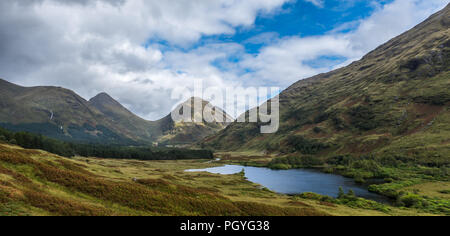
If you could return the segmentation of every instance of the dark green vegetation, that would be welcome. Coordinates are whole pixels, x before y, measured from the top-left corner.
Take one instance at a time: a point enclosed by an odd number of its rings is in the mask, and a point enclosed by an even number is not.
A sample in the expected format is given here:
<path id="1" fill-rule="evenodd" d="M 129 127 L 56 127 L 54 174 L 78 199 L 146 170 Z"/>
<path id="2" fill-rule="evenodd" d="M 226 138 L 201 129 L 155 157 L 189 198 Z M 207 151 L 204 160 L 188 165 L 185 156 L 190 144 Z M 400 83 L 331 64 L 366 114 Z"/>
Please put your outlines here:
<path id="1" fill-rule="evenodd" d="M 169 160 L 192 159 L 211 159 L 214 157 L 212 152 L 207 150 L 195 150 L 174 148 L 142 147 L 133 147 L 113 145 L 104 145 L 84 144 L 70 143 L 57 140 L 34 134 L 23 132 L 14 133 L 1 128 L 0 129 L 0 142 L 7 142 L 11 144 L 18 145 L 24 148 L 45 150 L 52 153 L 66 157 L 80 156 L 87 157 L 117 158 L 124 159 L 153 160 Z"/>
<path id="2" fill-rule="evenodd" d="M 226 123 L 200 124 L 187 124 L 175 123 L 169 115 L 159 121 L 147 121 L 137 116 L 128 110 L 106 93 L 102 93 L 87 101 L 70 90 L 57 87 L 22 87 L 0 79 L 0 126 L 17 132 L 22 131 L 31 132 L 66 141 L 103 144 L 138 145 L 158 142 L 165 144 L 187 144 L 195 142 L 225 127 Z M 203 105 L 212 106 L 208 102 L 202 101 Z M 217 107 L 216 112 L 225 113 Z"/>
<path id="3" fill-rule="evenodd" d="M 351 177 L 362 183 L 376 180 L 379 184 L 370 186 L 370 190 L 392 198 L 397 206 L 419 209 L 428 212 L 449 214 L 450 204 L 448 198 L 419 194 L 402 189 L 419 184 L 441 181 L 446 183 L 450 181 L 449 171 L 450 165 L 450 5 L 409 31 L 395 38 L 371 52 L 360 60 L 346 67 L 297 82 L 280 94 L 280 130 L 275 134 L 261 135 L 257 124 L 234 123 L 218 134 L 204 140 L 201 146 L 226 151 L 266 153 L 279 157 L 268 161 L 266 165 L 272 168 L 283 169 L 309 167 L 317 167 L 331 173 L 336 173 Z M 262 165 L 250 162 L 248 164 Z"/>
<path id="4" fill-rule="evenodd" d="M 328 196 L 324 196 L 313 193 L 305 193 L 295 196 L 300 199 L 311 199 L 319 201 L 323 204 L 332 206 L 340 204 L 341 205 L 345 205 L 351 207 L 369 210 L 374 210 L 384 212 L 390 212 L 390 207 L 384 204 L 379 203 L 361 198 L 356 197 L 353 191 L 351 190 L 347 193 L 344 192 L 342 188 L 340 188 L 340 194 L 338 198 L 333 198 Z"/>
<path id="5" fill-rule="evenodd" d="M 289 136 L 286 141 L 288 146 L 292 148 L 292 152 L 298 152 L 304 154 L 316 154 L 323 150 L 327 149 L 329 145 L 321 143 L 315 140 L 310 140 L 301 136 Z"/>

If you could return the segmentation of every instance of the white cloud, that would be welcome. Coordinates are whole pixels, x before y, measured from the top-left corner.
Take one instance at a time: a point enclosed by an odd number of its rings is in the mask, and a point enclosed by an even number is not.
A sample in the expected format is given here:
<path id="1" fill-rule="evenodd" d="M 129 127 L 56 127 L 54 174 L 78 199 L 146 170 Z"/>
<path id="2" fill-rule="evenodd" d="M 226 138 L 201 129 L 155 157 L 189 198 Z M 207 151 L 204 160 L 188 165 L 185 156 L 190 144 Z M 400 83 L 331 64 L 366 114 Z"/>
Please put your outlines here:
<path id="1" fill-rule="evenodd" d="M 248 56 L 242 61 L 241 66 L 255 71 L 246 77 L 258 78 L 259 82 L 266 84 L 275 83 L 284 87 L 300 79 L 313 75 L 322 70 L 318 70 L 305 65 L 304 62 L 315 59 L 321 55 L 347 55 L 351 49 L 349 41 L 340 37 L 332 36 L 325 36 L 321 37 L 310 37 L 306 38 L 294 37 L 282 39 L 276 44 L 263 48 L 259 54 L 254 56 Z"/>
<path id="2" fill-rule="evenodd" d="M 270 44 L 275 42 L 279 38 L 279 34 L 275 32 L 266 32 L 255 36 L 248 39 L 243 42 L 245 44 Z"/>
<path id="3" fill-rule="evenodd" d="M 311 3 L 316 6 L 320 8 L 323 8 L 324 6 L 324 0 L 303 0 L 310 3 Z"/>

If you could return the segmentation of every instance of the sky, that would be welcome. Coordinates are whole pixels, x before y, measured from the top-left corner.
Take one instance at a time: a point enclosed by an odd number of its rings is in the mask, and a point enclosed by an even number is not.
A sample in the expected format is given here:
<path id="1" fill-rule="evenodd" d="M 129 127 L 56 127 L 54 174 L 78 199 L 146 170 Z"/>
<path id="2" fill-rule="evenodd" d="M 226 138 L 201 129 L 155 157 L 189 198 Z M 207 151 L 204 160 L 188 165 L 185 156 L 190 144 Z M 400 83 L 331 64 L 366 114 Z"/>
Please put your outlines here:
<path id="1" fill-rule="evenodd" d="M 202 80 L 205 87 L 211 86 L 224 87 L 234 86 L 255 87 L 261 86 L 285 88 L 300 80 L 347 65 L 394 37 L 408 30 L 448 4 L 450 0 L 163 0 L 1 0 L 0 5 L 0 78 L 25 86 L 61 86 L 72 90 L 88 100 L 100 92 L 107 92 L 131 111 L 148 120 L 155 120 L 167 115 L 178 101 L 170 98 L 173 86 L 192 87 L 197 80 Z"/>

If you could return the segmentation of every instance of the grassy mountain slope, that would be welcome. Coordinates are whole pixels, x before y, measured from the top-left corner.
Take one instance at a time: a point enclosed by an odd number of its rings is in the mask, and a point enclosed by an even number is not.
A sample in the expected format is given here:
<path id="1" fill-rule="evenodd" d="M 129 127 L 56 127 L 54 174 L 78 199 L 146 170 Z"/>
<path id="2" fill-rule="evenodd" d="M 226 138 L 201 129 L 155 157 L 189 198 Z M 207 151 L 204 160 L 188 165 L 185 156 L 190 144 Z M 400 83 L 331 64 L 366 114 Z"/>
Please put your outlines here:
<path id="1" fill-rule="evenodd" d="M 297 82 L 280 94 L 281 126 L 277 134 L 265 135 L 260 134 L 258 124 L 233 123 L 220 133 L 205 140 L 203 145 L 223 150 L 245 150 L 266 151 L 285 154 L 293 153 L 323 157 L 347 154 L 358 155 L 372 154 L 401 156 L 420 160 L 424 163 L 443 164 L 450 164 L 450 110 L 450 5 L 419 25 L 374 50 L 360 60 L 346 67 Z"/>
<path id="2" fill-rule="evenodd" d="M 57 87 L 22 87 L 0 79 L 0 126 L 15 131 L 25 131 L 42 134 L 50 137 L 69 141 L 103 143 L 132 144 L 147 144 L 157 141 L 169 144 L 176 143 L 189 144 L 200 140 L 224 128 L 226 124 L 207 124 L 203 123 L 193 124 L 175 124 L 169 116 L 157 121 L 148 121 L 139 117 L 128 110 L 106 93 L 102 93 L 87 101 L 72 91 Z M 210 103 L 202 102 L 204 106 Z"/>

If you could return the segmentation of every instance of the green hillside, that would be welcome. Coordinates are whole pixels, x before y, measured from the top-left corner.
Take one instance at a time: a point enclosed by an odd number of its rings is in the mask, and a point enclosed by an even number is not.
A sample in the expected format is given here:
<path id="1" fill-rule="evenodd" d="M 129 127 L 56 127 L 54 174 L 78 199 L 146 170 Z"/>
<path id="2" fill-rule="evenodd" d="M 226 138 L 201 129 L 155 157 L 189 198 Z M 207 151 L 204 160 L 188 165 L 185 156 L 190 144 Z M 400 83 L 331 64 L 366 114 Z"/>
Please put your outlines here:
<path id="1" fill-rule="evenodd" d="M 184 108 L 191 109 L 191 117 L 193 121 L 196 121 L 195 117 L 203 122 L 175 122 L 171 119 L 171 114 L 158 121 L 159 127 L 163 127 L 163 135 L 158 138 L 158 141 L 163 143 L 180 144 L 191 144 L 199 141 L 208 136 L 212 135 L 225 128 L 228 124 L 234 120 L 233 118 L 220 108 L 212 106 L 210 103 L 199 98 L 192 98 L 176 107 L 175 110 L 182 114 Z M 203 113 L 199 114 L 194 109 L 195 100 L 202 104 L 202 113 L 206 106 L 207 107 L 214 111 L 219 116 L 223 117 L 223 122 L 204 122 Z"/>
<path id="2" fill-rule="evenodd" d="M 234 123 L 218 134 L 203 141 L 202 145 L 220 150 L 235 151 L 253 151 L 283 155 L 313 156 L 320 158 L 348 155 L 359 156 L 369 155 L 394 157 L 398 159 L 411 160 L 424 164 L 438 166 L 450 163 L 450 5 L 419 25 L 374 50 L 360 60 L 340 69 L 297 82 L 280 94 L 281 125 L 278 133 L 266 135 L 260 134 L 258 124 Z"/>

